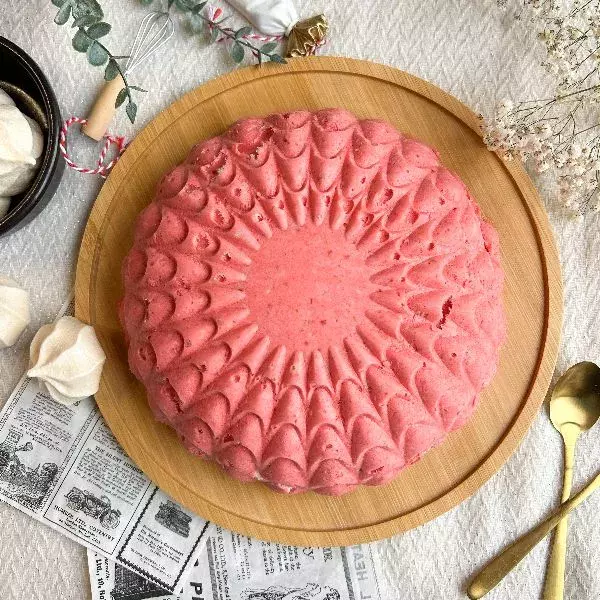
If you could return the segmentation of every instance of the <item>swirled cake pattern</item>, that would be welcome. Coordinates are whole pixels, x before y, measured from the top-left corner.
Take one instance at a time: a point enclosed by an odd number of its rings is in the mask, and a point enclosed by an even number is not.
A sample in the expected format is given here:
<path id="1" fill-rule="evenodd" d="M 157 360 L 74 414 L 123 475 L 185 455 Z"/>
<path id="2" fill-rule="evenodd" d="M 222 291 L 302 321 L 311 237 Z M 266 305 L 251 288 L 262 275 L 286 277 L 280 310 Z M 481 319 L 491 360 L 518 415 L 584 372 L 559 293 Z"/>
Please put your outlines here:
<path id="1" fill-rule="evenodd" d="M 138 217 L 134 244 L 123 264 L 124 297 L 118 312 L 127 338 L 130 369 L 147 389 L 148 401 L 157 419 L 172 426 L 191 453 L 215 460 L 232 476 L 245 481 L 258 479 L 281 491 L 342 495 L 360 484 L 377 485 L 387 482 L 470 418 L 481 392 L 495 372 L 505 332 L 502 292 L 503 280 L 497 233 L 482 217 L 464 184 L 441 164 L 435 150 L 401 134 L 385 121 L 361 120 L 341 109 L 296 112 L 238 121 L 224 135 L 196 145 L 185 162 L 163 177 L 153 201 Z"/>

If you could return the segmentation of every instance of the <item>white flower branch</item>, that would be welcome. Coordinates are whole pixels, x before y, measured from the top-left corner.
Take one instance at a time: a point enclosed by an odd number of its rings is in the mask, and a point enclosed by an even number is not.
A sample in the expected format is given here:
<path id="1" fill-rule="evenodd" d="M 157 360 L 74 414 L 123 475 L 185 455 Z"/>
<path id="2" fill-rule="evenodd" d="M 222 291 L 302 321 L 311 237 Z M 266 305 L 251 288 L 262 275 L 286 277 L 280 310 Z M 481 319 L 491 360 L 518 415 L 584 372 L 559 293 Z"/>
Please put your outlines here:
<path id="1" fill-rule="evenodd" d="M 600 0 L 576 0 L 564 4 L 559 0 L 520 0 L 515 17 L 519 19 L 528 19 L 535 27 L 546 51 L 546 58 L 542 64 L 556 80 L 554 95 L 549 98 L 517 102 L 503 100 L 497 107 L 494 115 L 483 122 L 484 141 L 490 149 L 498 151 L 508 159 L 518 158 L 530 164 L 540 173 L 548 171 L 555 174 L 558 186 L 558 195 L 564 207 L 573 215 L 582 215 L 590 211 L 600 211 Z M 508 0 L 497 0 L 499 5 L 505 7 Z"/>

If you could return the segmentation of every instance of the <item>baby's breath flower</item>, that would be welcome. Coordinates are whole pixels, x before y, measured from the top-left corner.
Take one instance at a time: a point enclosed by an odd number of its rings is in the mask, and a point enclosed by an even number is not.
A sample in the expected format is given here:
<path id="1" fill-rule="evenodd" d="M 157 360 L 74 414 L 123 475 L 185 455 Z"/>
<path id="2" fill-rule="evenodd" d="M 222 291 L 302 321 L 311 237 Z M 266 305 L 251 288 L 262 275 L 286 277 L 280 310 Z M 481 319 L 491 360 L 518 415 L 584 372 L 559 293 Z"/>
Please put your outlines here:
<path id="1" fill-rule="evenodd" d="M 572 143 L 568 150 L 568 152 L 569 156 L 574 159 L 581 157 L 582 153 L 582 149 L 581 145 L 577 143 Z"/>
<path id="2" fill-rule="evenodd" d="M 500 153 L 507 159 L 520 158 L 538 173 L 552 172 L 556 180 L 558 197 L 568 214 L 580 215 L 589 210 L 600 210 L 600 117 L 598 109 L 600 104 L 600 17 L 597 0 L 573 0 L 564 3 L 557 0 L 514 0 L 519 7 L 517 18 L 527 17 L 537 30 L 537 37 L 544 46 L 546 55 L 541 65 L 555 78 L 555 93 L 550 99 L 515 103 L 508 99 L 500 102 L 491 118 L 482 122 L 483 140 L 489 148 Z M 498 0 L 498 5 L 507 6 L 507 0 Z"/>
<path id="3" fill-rule="evenodd" d="M 514 109 L 514 105 L 512 101 L 508 99 L 504 99 L 498 104 L 497 113 L 497 117 L 501 119 L 507 116 Z"/>

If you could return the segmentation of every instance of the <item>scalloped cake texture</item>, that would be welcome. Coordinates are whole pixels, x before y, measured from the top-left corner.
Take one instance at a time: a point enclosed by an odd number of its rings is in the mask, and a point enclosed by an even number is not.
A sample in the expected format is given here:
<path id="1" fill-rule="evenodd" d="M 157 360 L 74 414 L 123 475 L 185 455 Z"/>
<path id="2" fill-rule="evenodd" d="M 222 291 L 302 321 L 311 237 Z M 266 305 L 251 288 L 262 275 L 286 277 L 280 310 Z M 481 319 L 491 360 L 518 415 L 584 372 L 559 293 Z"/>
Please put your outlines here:
<path id="1" fill-rule="evenodd" d="M 124 296 L 119 312 L 128 343 L 130 369 L 146 388 L 154 416 L 173 427 L 191 453 L 216 460 L 231 476 L 244 481 L 258 479 L 281 491 L 344 494 L 360 484 L 383 485 L 470 418 L 480 393 L 494 375 L 506 329 L 502 298 L 503 277 L 496 231 L 483 218 L 462 181 L 440 164 L 437 152 L 404 136 L 384 121 L 362 120 L 341 109 L 297 112 L 239 121 L 223 135 L 198 144 L 183 163 L 164 177 L 151 204 L 138 216 L 134 244 L 123 265 Z"/>

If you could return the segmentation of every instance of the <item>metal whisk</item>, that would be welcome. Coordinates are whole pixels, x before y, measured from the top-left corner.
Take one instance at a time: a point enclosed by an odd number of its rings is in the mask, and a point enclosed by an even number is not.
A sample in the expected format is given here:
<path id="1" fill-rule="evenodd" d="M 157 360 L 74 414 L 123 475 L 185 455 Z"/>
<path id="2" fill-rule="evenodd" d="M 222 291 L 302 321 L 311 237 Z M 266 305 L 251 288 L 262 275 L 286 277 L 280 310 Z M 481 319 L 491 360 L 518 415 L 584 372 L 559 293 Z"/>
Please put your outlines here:
<path id="1" fill-rule="evenodd" d="M 155 11 L 147 14 L 140 23 L 130 54 L 125 66 L 124 73 L 126 76 L 147 60 L 170 39 L 174 32 L 174 24 L 168 13 Z M 119 75 L 112 80 L 107 82 L 99 94 L 82 130 L 86 135 L 96 140 L 100 140 L 105 134 L 108 127 L 114 116 L 116 99 L 120 91 L 124 86 L 123 78 Z"/>
<path id="2" fill-rule="evenodd" d="M 151 12 L 146 15 L 140 24 L 125 68 L 125 74 L 128 74 L 145 61 L 171 38 L 174 32 L 174 24 L 168 13 L 164 12 Z"/>

